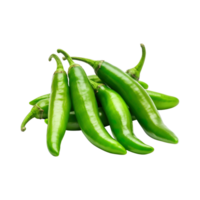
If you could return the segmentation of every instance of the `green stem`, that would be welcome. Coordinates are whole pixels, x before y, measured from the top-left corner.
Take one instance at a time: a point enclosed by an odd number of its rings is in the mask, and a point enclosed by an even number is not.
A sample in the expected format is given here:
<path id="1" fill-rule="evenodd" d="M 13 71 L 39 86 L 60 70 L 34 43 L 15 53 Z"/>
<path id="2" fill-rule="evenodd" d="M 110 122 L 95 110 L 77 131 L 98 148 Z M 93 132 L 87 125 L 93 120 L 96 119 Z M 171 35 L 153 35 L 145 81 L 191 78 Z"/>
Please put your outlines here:
<path id="1" fill-rule="evenodd" d="M 96 71 L 98 68 L 98 62 L 97 63 L 96 65 L 96 61 L 98 61 L 99 61 L 99 58 L 98 60 L 84 57 L 78 56 L 72 56 L 72 60 L 73 59 L 80 62 L 85 64 L 92 68 Z"/>
<path id="2" fill-rule="evenodd" d="M 70 66 L 74 64 L 75 64 L 71 57 L 63 50 L 61 49 L 56 50 L 58 51 L 56 52 L 61 53 L 66 57 L 63 57 L 63 60 L 68 60 L 68 61 L 70 65 Z"/>
<path id="3" fill-rule="evenodd" d="M 53 57 L 56 61 L 57 63 L 57 70 L 64 70 L 62 63 L 58 56 L 54 54 L 53 54 L 49 57 L 49 61 L 51 61 Z"/>
<path id="4" fill-rule="evenodd" d="M 103 84 L 99 83 L 93 81 L 89 79 L 89 81 L 92 87 L 95 91 L 99 88 L 100 84 L 101 85 Z"/>
<path id="5" fill-rule="evenodd" d="M 23 121 L 21 125 L 21 131 L 25 131 L 26 129 L 25 125 L 34 117 L 34 114 L 31 110 L 27 115 Z"/>
<path id="6" fill-rule="evenodd" d="M 102 83 L 102 80 L 100 79 L 99 78 L 97 75 L 90 75 L 89 74 L 88 79 L 93 81 L 97 83 Z"/>
<path id="7" fill-rule="evenodd" d="M 127 71 L 128 74 L 132 77 L 137 80 L 139 80 L 141 71 L 143 67 L 146 55 L 146 50 L 144 45 L 142 44 L 140 45 L 142 49 L 142 54 L 141 58 L 139 62 L 135 67 L 128 70 Z"/>

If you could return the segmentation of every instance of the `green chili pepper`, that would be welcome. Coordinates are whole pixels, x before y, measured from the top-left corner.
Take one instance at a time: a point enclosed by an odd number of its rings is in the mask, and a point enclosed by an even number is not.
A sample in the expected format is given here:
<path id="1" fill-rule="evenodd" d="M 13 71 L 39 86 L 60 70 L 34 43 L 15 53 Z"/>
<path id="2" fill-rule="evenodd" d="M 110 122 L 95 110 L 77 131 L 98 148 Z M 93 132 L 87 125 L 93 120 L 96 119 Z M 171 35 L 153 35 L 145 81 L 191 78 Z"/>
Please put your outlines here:
<path id="1" fill-rule="evenodd" d="M 125 148 L 126 149 L 132 152 L 140 154 L 147 154 L 153 152 L 154 148 L 145 144 L 136 137 L 133 132 L 133 128 L 131 115 L 127 105 L 119 94 L 105 85 L 103 84 L 94 82 L 90 80 L 90 82 L 93 88 L 96 92 L 98 100 L 100 101 L 108 119 L 113 134 L 120 144 L 122 144 Z"/>
<path id="2" fill-rule="evenodd" d="M 48 99 L 44 99 L 36 103 L 28 114 L 23 121 L 21 125 L 21 131 L 25 131 L 26 130 L 25 126 L 28 122 L 29 121 L 33 118 L 41 119 L 45 119 L 48 118 L 48 113 L 49 101 L 49 97 Z"/>
<path id="3" fill-rule="evenodd" d="M 61 142 L 65 133 L 66 128 L 69 117 L 69 115 L 71 107 L 71 102 L 68 84 L 68 80 L 67 75 L 63 68 L 63 66 L 59 58 L 54 54 L 52 54 L 49 58 L 49 62 L 53 58 L 56 60 L 57 64 L 57 69 L 54 73 L 53 80 L 52 79 L 51 93 L 49 103 L 48 117 L 49 121 L 47 129 L 47 145 L 49 150 L 52 155 L 57 156 L 59 155 Z"/>
<path id="4" fill-rule="evenodd" d="M 30 105 L 34 105 L 38 102 L 44 99 L 50 98 L 50 94 L 47 94 L 40 96 L 36 98 L 29 102 Z"/>
<path id="5" fill-rule="evenodd" d="M 126 71 L 126 73 L 135 79 L 139 81 L 141 71 L 144 64 L 145 59 L 146 55 L 146 49 L 144 45 L 142 44 L 140 44 L 140 45 L 142 49 L 142 54 L 141 58 L 139 62 L 135 67 L 130 69 Z"/>
<path id="6" fill-rule="evenodd" d="M 65 56 L 68 61 L 70 65 L 68 71 L 70 86 L 70 91 L 75 112 L 78 122 L 84 134 L 90 142 L 101 149 L 111 153 L 120 154 L 126 154 L 126 151 L 123 146 L 111 137 L 106 130 L 103 125 L 99 117 L 97 103 L 95 97 L 94 92 L 90 84 L 86 74 L 82 67 L 79 65 L 74 63 L 70 56 L 64 51 L 60 49 L 56 52 L 61 53 Z"/>
<path id="7" fill-rule="evenodd" d="M 92 66 L 99 78 L 104 82 L 110 87 L 120 94 L 130 108 L 131 113 L 133 113 L 140 124 L 146 133 L 151 137 L 157 140 L 170 143 L 178 143 L 178 139 L 173 132 L 166 127 L 163 122 L 157 110 L 155 105 L 150 97 L 146 91 L 141 87 L 139 83 L 128 75 L 118 68 L 104 61 L 94 61 L 90 59 L 83 58 L 77 57 L 72 57 L 72 59 L 82 61 L 87 63 Z"/>
<path id="8" fill-rule="evenodd" d="M 147 90 L 148 95 L 150 96 L 154 103 L 158 111 L 159 110 L 163 110 L 175 107 L 176 106 L 179 104 L 179 99 L 175 97 L 171 96 L 156 92 Z"/>

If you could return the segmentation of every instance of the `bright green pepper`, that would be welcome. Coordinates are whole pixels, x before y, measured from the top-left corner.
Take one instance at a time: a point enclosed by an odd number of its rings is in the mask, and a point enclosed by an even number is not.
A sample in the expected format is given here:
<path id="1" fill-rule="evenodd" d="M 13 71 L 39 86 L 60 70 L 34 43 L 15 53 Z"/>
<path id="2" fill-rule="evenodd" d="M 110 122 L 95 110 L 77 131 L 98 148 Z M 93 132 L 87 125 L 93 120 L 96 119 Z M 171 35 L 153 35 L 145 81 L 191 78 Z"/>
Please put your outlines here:
<path id="1" fill-rule="evenodd" d="M 40 101 L 45 99 L 50 98 L 50 94 L 46 94 L 41 96 L 40 96 L 34 99 L 29 102 L 30 105 L 34 105 L 38 103 Z"/>
<path id="2" fill-rule="evenodd" d="M 133 128 L 131 115 L 129 110 L 126 104 L 120 95 L 116 92 L 105 85 L 104 84 L 96 83 L 90 80 L 90 82 L 97 95 L 96 95 L 102 106 L 105 112 L 109 122 L 113 134 L 119 143 L 123 145 L 126 149 L 132 152 L 140 154 L 147 154 L 153 152 L 154 148 L 150 146 L 145 144 L 136 137 L 133 132 Z"/>
<path id="3" fill-rule="evenodd" d="M 161 118 L 157 110 L 155 105 L 150 97 L 146 91 L 141 87 L 139 83 L 128 75 L 118 68 L 104 61 L 94 61 L 90 59 L 83 58 L 77 57 L 72 57 L 72 59 L 82 61 L 87 63 L 94 68 L 96 75 L 110 87 L 120 94 L 130 108 L 131 113 L 133 113 L 140 124 L 146 133 L 151 137 L 157 140 L 170 143 L 178 143 L 178 139 L 173 132 L 166 127 Z"/>
<path id="4" fill-rule="evenodd" d="M 49 121 L 47 129 L 47 145 L 50 152 L 53 156 L 57 156 L 59 155 L 61 142 L 64 136 L 68 121 L 71 107 L 71 102 L 68 84 L 68 80 L 67 75 L 63 68 L 63 66 L 59 58 L 54 54 L 52 54 L 49 58 L 49 62 L 53 58 L 56 60 L 57 64 L 57 69 L 54 73 L 53 79 L 52 82 L 50 99 L 49 104 L 48 117 Z"/>
<path id="5" fill-rule="evenodd" d="M 103 125 L 99 117 L 97 104 L 93 89 L 90 84 L 86 74 L 82 67 L 79 65 L 74 63 L 70 56 L 64 51 L 60 49 L 56 52 L 61 53 L 65 56 L 68 61 L 70 65 L 68 71 L 70 86 L 70 92 L 75 112 L 78 122 L 84 134 L 89 141 L 96 146 L 103 150 L 111 153 L 120 154 L 126 154 L 126 151 L 123 146 L 111 137 L 106 130 Z"/>

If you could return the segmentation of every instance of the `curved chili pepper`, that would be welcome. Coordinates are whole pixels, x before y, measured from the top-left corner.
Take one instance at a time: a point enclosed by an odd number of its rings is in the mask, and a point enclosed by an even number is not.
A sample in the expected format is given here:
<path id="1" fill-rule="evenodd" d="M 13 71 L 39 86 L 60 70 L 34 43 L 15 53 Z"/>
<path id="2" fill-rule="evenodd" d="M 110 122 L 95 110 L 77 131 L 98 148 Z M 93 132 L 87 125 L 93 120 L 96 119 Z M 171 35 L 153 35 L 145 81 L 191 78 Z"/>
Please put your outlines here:
<path id="1" fill-rule="evenodd" d="M 52 54 L 49 58 L 49 62 L 53 58 L 56 60 L 57 64 L 57 69 L 54 73 L 51 88 L 51 93 L 49 103 L 48 117 L 49 121 L 47 129 L 47 145 L 49 150 L 52 155 L 57 156 L 59 155 L 61 142 L 65 133 L 66 128 L 69 117 L 69 115 L 71 107 L 71 102 L 68 84 L 68 80 L 67 75 L 59 58 L 54 54 Z"/>
<path id="2" fill-rule="evenodd" d="M 86 74 L 82 67 L 79 65 L 74 63 L 70 56 L 62 50 L 58 49 L 57 52 L 63 54 L 68 61 L 70 65 L 68 71 L 70 86 L 70 91 L 74 108 L 78 122 L 84 134 L 89 141 L 96 146 L 108 152 L 118 154 L 126 154 L 126 151 L 123 146 L 111 137 L 106 130 L 103 125 L 98 115 L 98 110 L 97 103 L 95 97 L 94 92 L 90 84 Z"/>
<path id="3" fill-rule="evenodd" d="M 152 100 L 148 94 L 140 85 L 136 80 L 132 78 L 127 74 L 118 68 L 104 61 L 96 61 L 89 59 L 77 57 L 72 57 L 72 59 L 82 61 L 87 63 L 92 66 L 99 78 L 104 82 L 110 87 L 120 94 L 125 101 L 136 118 L 146 133 L 151 137 L 157 140 L 170 143 L 174 143 L 174 144 L 178 143 L 178 139 L 173 132 L 166 127 L 161 118 L 157 110 L 155 105 Z"/>
<path id="4" fill-rule="evenodd" d="M 105 85 L 100 83 L 96 83 L 90 80 L 90 82 L 93 88 L 96 92 L 98 100 L 100 101 L 108 119 L 113 134 L 119 143 L 123 145 L 126 149 L 132 152 L 140 154 L 147 154 L 153 152 L 154 148 L 150 146 L 145 144 L 134 135 L 133 130 L 132 120 L 130 112 L 126 104 L 120 95 L 116 92 Z"/>
<path id="5" fill-rule="evenodd" d="M 145 59 L 146 55 L 146 49 L 144 45 L 142 44 L 140 44 L 140 45 L 142 49 L 142 54 L 141 58 L 139 62 L 135 67 L 130 69 L 126 71 L 126 73 L 135 79 L 139 81 L 141 71 L 144 64 Z"/>
<path id="6" fill-rule="evenodd" d="M 31 110 L 27 115 L 23 121 L 21 125 L 21 131 L 25 131 L 26 129 L 25 125 L 33 118 L 42 119 L 46 119 L 48 116 L 49 98 L 48 97 L 48 99 L 44 99 L 36 103 Z"/>

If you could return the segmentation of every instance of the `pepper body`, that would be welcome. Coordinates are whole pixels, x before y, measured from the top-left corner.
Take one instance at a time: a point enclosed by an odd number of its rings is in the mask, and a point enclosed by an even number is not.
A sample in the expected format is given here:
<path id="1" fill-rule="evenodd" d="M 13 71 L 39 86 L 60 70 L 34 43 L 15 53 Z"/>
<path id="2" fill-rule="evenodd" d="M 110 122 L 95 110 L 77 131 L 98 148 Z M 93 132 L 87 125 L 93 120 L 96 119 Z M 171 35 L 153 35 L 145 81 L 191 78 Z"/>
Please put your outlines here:
<path id="1" fill-rule="evenodd" d="M 51 91 L 49 103 L 48 117 L 47 138 L 47 144 L 49 151 L 52 155 L 57 156 L 59 155 L 61 142 L 65 133 L 71 107 L 71 101 L 69 92 L 68 81 L 67 75 L 63 68 L 62 64 L 59 59 L 56 55 L 52 54 L 50 58 L 54 57 L 56 59 L 57 63 L 57 69 L 54 74 L 51 87 Z"/>
<path id="2" fill-rule="evenodd" d="M 65 132 L 70 110 L 71 102 L 69 94 L 69 90 L 67 86 L 67 77 L 65 73 L 57 73 L 56 75 L 55 73 L 52 83 L 52 91 L 50 97 L 49 108 L 48 117 L 49 121 L 47 131 L 47 145 L 49 150 L 52 155 L 57 156 L 59 155 L 60 147 L 61 142 Z"/>
<path id="3" fill-rule="evenodd" d="M 38 102 L 44 99 L 50 98 L 50 94 L 47 94 L 40 96 L 34 99 L 29 102 L 30 105 L 34 105 Z"/>
<path id="4" fill-rule="evenodd" d="M 104 61 L 95 61 L 88 59 L 77 57 L 71 57 L 75 60 L 80 60 L 87 63 L 91 65 L 100 79 L 117 92 L 118 92 L 125 101 L 129 107 L 132 113 L 133 113 L 145 132 L 151 137 L 157 140 L 170 143 L 174 143 L 174 144 L 178 143 L 178 139 L 173 132 L 166 127 L 161 118 L 157 110 L 155 105 L 152 100 L 148 94 L 137 81 L 133 79 L 127 74 L 118 68 Z"/>
<path id="5" fill-rule="evenodd" d="M 133 132 L 133 128 L 131 115 L 129 110 L 126 104 L 120 95 L 116 92 L 104 85 L 95 83 L 91 81 L 91 84 L 95 90 L 97 95 L 97 97 L 101 103 L 104 110 L 108 119 L 112 132 L 115 137 L 119 142 L 121 144 L 128 150 L 135 153 L 142 154 L 147 154 L 153 152 L 154 148 L 145 144 L 136 137 Z"/>
<path id="6" fill-rule="evenodd" d="M 175 107 L 176 106 L 179 104 L 179 99 L 175 97 L 171 96 L 156 92 L 148 90 L 147 91 L 148 95 L 150 96 L 154 103 L 158 111 L 159 110 L 163 110 Z"/>
<path id="7" fill-rule="evenodd" d="M 70 87 L 71 96 L 76 116 L 78 122 L 84 134 L 89 141 L 96 146 L 101 149 L 108 152 L 116 154 L 126 154 L 126 151 L 123 146 L 111 137 L 106 130 L 99 117 L 97 103 L 95 97 L 94 92 L 90 84 L 85 72 L 81 66 L 74 63 L 71 58 L 67 53 L 62 50 L 56 51 L 63 54 L 67 59 L 70 65 L 68 71 Z"/>

